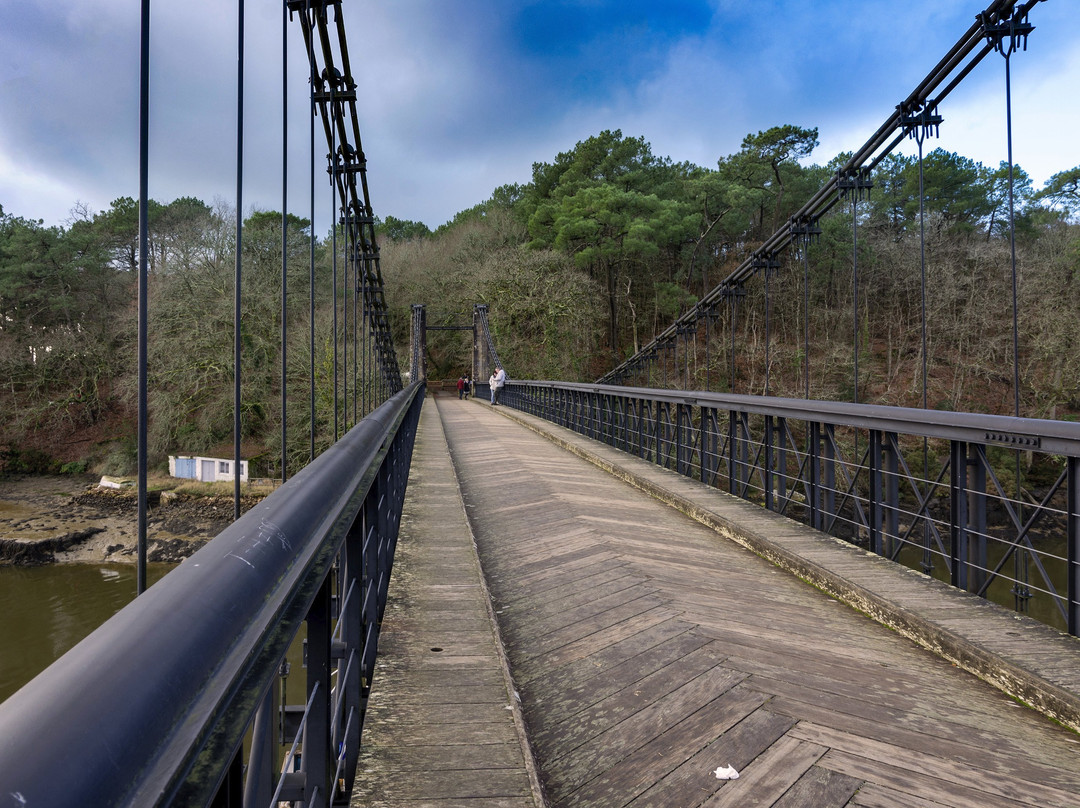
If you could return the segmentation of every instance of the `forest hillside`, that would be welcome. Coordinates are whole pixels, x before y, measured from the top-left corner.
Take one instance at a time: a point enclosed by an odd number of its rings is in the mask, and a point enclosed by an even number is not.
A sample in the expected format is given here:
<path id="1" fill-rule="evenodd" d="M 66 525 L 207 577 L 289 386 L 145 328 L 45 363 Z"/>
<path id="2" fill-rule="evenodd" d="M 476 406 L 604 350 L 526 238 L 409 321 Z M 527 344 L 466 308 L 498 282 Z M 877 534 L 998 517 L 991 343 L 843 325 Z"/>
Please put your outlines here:
<path id="1" fill-rule="evenodd" d="M 720 311 L 679 374 L 658 375 L 648 383 L 744 393 L 852 400 L 915 406 L 1012 414 L 1045 418 L 1073 418 L 1080 410 L 1080 167 L 1064 168 L 1039 189 L 1014 165 L 1010 216 L 1009 165 L 987 166 L 938 149 L 923 160 L 891 154 L 875 168 L 871 193 L 856 204 L 837 204 L 818 223 L 822 233 L 804 250 L 791 249 L 744 288 L 737 306 Z M 636 352 L 731 273 L 815 193 L 847 158 L 844 154 L 816 163 L 817 130 L 785 125 L 746 136 L 739 151 L 706 168 L 655 155 L 645 139 L 606 130 L 533 167 L 530 183 L 504 186 L 438 228 L 388 215 L 378 223 L 379 260 L 401 365 L 407 369 L 411 304 L 424 303 L 429 325 L 466 324 L 476 303 L 487 304 L 497 347 L 512 377 L 593 381 Z M 0 208 L 0 471 L 81 470 L 127 474 L 134 461 L 138 212 L 134 199 L 121 198 L 103 212 L 76 208 L 64 227 L 49 227 Z M 286 454 L 299 467 L 308 455 L 310 434 L 325 447 L 349 421 L 335 369 L 351 321 L 345 239 L 311 233 L 309 220 L 281 213 L 254 210 L 243 222 L 242 366 L 242 447 L 257 476 L 280 476 L 283 389 L 287 401 Z M 149 444 L 152 465 L 180 453 L 232 455 L 234 212 L 184 197 L 150 209 Z M 461 331 L 430 331 L 427 358 L 430 378 L 454 378 L 469 370 L 471 347 Z M 928 381 L 921 384 L 924 310 Z M 1014 385 L 1014 285 L 1019 386 Z"/>

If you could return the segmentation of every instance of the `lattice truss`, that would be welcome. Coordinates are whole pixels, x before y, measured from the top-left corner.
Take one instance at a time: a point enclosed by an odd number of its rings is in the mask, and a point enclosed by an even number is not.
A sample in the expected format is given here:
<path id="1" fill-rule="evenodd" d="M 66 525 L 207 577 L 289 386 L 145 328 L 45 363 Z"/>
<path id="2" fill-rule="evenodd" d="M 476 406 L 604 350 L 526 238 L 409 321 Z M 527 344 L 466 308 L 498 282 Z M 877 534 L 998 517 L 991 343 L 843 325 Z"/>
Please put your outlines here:
<path id="1" fill-rule="evenodd" d="M 366 170 L 367 162 L 362 146 L 357 106 L 358 101 L 357 86 L 350 63 L 340 0 L 288 0 L 290 18 L 300 20 L 309 57 L 314 109 L 322 122 L 329 150 L 327 171 L 337 192 L 339 222 L 344 228 L 350 259 L 354 266 L 358 295 L 363 307 L 362 315 L 369 325 L 372 347 L 381 381 L 392 395 L 403 387 L 392 338 L 381 272 Z"/>

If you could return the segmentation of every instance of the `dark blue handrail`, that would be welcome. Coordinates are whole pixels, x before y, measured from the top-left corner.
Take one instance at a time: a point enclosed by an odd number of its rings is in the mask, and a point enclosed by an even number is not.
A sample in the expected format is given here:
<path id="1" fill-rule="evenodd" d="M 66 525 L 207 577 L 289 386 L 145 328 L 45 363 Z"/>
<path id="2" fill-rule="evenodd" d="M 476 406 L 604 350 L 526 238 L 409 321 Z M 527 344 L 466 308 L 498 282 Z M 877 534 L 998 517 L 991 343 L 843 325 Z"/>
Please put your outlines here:
<path id="1" fill-rule="evenodd" d="M 208 805 L 219 795 L 242 793 L 240 749 L 257 709 L 266 702 L 288 648 L 306 620 L 308 631 L 308 699 L 315 707 L 305 722 L 302 767 L 288 776 L 282 798 L 303 799 L 309 804 L 329 804 L 339 783 L 335 768 L 348 772 L 346 786 L 350 788 L 377 636 L 424 387 L 417 383 L 388 400 L 315 461 L 158 582 L 0 706 L 0 781 L 3 793 L 27 805 Z M 265 771 L 248 778 L 254 793 L 270 794 L 276 772 Z M 329 679 L 332 667 L 340 669 L 336 688 Z M 330 628 L 334 616 L 344 625 L 339 631 Z M 351 759 L 351 767 L 334 763 L 343 756 Z M 268 731 L 276 737 L 276 721 L 267 721 Z"/>

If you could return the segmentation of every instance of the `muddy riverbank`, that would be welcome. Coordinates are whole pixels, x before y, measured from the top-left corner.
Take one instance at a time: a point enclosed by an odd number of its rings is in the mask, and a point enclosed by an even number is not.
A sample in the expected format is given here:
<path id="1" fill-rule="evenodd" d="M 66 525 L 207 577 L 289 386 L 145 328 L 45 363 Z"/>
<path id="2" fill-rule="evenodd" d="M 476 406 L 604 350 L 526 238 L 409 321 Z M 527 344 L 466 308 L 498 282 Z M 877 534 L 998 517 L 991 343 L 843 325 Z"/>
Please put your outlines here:
<path id="1" fill-rule="evenodd" d="M 135 562 L 137 557 L 137 496 L 133 488 L 118 489 L 100 488 L 96 477 L 63 475 L 0 478 L 0 564 L 39 564 L 73 562 Z M 153 562 L 177 562 L 189 556 L 231 523 L 233 512 L 232 498 L 223 496 L 201 496 L 164 492 L 153 498 L 147 516 L 147 558 Z M 253 496 L 241 498 L 241 510 L 246 511 L 262 498 Z"/>

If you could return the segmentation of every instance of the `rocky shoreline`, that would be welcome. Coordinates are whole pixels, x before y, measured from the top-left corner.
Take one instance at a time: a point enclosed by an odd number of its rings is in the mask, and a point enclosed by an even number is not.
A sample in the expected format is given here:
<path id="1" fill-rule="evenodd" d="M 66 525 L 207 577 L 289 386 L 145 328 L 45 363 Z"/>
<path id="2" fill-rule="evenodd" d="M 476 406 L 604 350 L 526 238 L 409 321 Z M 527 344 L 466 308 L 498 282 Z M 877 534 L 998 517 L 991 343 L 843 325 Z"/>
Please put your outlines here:
<path id="1" fill-rule="evenodd" d="M 54 477 L 28 477 L 0 479 L 0 565 L 36 565 L 54 563 L 135 563 L 137 558 L 138 522 L 137 494 L 131 489 L 99 488 L 97 478 L 66 476 Z M 177 563 L 190 555 L 232 523 L 233 502 L 231 497 L 165 493 L 150 499 L 147 515 L 147 561 Z M 240 510 L 245 513 L 263 497 L 242 497 Z"/>

